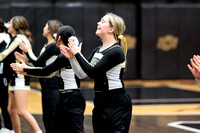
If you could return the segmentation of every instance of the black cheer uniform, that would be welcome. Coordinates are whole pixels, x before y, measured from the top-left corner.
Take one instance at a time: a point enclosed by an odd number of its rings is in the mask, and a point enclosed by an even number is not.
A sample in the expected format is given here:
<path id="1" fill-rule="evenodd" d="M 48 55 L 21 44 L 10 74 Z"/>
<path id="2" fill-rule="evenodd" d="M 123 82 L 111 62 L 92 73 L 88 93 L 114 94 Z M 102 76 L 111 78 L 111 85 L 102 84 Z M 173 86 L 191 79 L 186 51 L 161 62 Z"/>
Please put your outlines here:
<path id="1" fill-rule="evenodd" d="M 42 97 L 42 104 L 43 116 L 43 120 L 46 132 L 47 133 L 55 133 L 55 119 L 56 107 L 58 103 L 59 99 L 58 82 L 58 77 L 54 76 L 50 78 L 39 78 L 42 90 L 41 89 Z M 29 64 L 30 63 L 36 67 L 43 67 L 49 64 L 55 60 L 60 53 L 60 49 L 56 46 L 55 42 L 53 42 L 49 44 L 45 44 L 40 53 L 39 57 L 37 59 L 35 56 L 32 51 L 33 50 L 28 50 L 28 52 L 26 54 L 29 60 Z"/>
<path id="2" fill-rule="evenodd" d="M 6 77 L 6 73 L 3 72 L 4 64 L 3 62 L 0 62 L 0 107 L 2 111 L 3 121 L 4 119 L 4 124 L 5 128 L 12 130 L 12 125 L 11 121 L 10 116 L 7 109 L 8 103 L 8 82 L 9 82 L 7 78 Z M 0 52 L 3 52 L 8 46 L 10 42 L 10 36 L 6 33 L 0 33 Z M 0 117 L 0 130 L 2 127 L 2 122 Z"/>
<path id="3" fill-rule="evenodd" d="M 22 53 L 22 51 L 19 47 L 19 43 L 22 41 L 23 41 L 18 35 L 23 36 L 27 41 L 28 39 L 23 35 L 18 34 L 17 36 L 13 37 L 9 45 L 4 51 L 0 53 L 0 62 L 3 61 L 4 65 L 3 72 L 5 76 L 9 79 L 10 83 L 9 89 L 10 91 L 21 90 L 30 90 L 29 81 L 30 83 L 30 77 L 25 76 L 20 74 L 15 73 L 15 71 L 11 68 L 10 64 L 12 63 L 16 63 L 18 62 L 15 57 L 14 52 L 18 52 Z"/>
<path id="4" fill-rule="evenodd" d="M 60 75 L 64 83 L 62 87 L 60 87 L 60 98 L 59 103 L 57 108 L 56 117 L 57 132 L 62 133 L 84 133 L 83 123 L 84 117 L 85 104 L 85 100 L 80 91 L 80 80 L 77 78 L 72 69 L 69 61 L 64 55 L 60 54 L 54 62 L 42 68 L 24 68 L 24 71 L 28 73 L 26 74 L 29 76 L 40 76 L 38 77 L 45 76 L 49 76 L 49 77 L 53 76 L 55 71 L 59 70 Z"/>
<path id="5" fill-rule="evenodd" d="M 83 71 L 91 78 L 94 79 L 95 87 L 94 85 L 95 95 L 94 101 L 93 118 L 92 116 L 94 133 L 128 133 L 131 120 L 132 112 L 132 106 L 131 99 L 124 88 L 123 80 L 123 76 L 125 65 L 125 55 L 121 47 L 117 42 L 110 47 L 100 52 L 101 47 L 97 47 L 91 54 L 88 59 L 88 62 L 79 52 L 75 56 L 75 61 L 69 60 L 73 68 L 80 66 Z M 78 71 L 74 70 L 78 76 Z"/>

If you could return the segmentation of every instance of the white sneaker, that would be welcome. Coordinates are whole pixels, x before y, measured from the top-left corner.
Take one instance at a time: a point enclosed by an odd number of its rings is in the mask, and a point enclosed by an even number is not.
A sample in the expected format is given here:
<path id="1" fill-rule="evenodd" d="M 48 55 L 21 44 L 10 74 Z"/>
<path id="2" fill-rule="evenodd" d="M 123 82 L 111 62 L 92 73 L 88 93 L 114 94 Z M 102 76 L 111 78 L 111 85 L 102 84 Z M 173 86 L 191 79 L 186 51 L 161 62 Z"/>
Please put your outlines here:
<path id="1" fill-rule="evenodd" d="M 0 131 L 0 133 L 14 133 L 14 131 L 12 130 L 10 130 L 6 128 L 2 128 Z"/>

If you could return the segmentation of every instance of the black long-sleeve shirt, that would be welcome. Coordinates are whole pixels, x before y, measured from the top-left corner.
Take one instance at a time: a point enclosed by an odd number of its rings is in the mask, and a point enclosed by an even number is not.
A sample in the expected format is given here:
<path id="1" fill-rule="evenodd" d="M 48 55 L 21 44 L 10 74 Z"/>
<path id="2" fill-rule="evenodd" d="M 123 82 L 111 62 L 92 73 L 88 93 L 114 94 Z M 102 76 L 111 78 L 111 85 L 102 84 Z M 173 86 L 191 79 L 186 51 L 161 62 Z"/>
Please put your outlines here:
<path id="1" fill-rule="evenodd" d="M 57 57 L 60 53 L 60 49 L 57 47 L 55 42 L 51 43 L 47 45 L 44 45 L 44 46 L 41 51 L 39 57 L 37 58 L 34 56 L 33 58 L 33 54 L 34 53 L 30 54 L 30 51 L 26 54 L 29 60 L 29 62 L 30 62 L 36 67 L 43 67 L 53 62 Z M 60 83 L 62 84 L 62 80 L 61 82 L 59 82 L 59 78 L 55 76 L 54 77 L 48 78 L 41 78 L 39 79 L 42 89 L 58 89 Z"/>
<path id="2" fill-rule="evenodd" d="M 62 89 L 76 89 L 80 87 L 80 80 L 75 76 L 74 72 L 71 67 L 69 60 L 62 54 L 60 54 L 55 60 L 55 61 L 44 67 L 30 67 L 24 68 L 24 71 L 30 76 L 36 76 L 41 78 L 44 77 L 50 77 L 54 75 L 53 72 L 57 71 L 58 70 L 60 71 L 60 75 L 63 80 L 64 84 L 64 88 L 59 88 Z"/>
<path id="3" fill-rule="evenodd" d="M 40 56 L 36 59 L 33 57 L 32 56 L 29 52 L 26 54 L 29 60 L 29 62 L 31 62 L 34 66 L 38 67 L 37 66 L 41 67 L 40 66 L 42 67 L 45 66 L 49 64 L 49 62 L 53 62 L 57 57 L 60 53 L 60 49 L 56 46 L 56 43 L 52 43 L 48 44 L 49 45 L 43 47 L 44 51 L 42 52 L 41 52 Z"/>
<path id="4" fill-rule="evenodd" d="M 18 36 L 16 36 L 12 38 L 9 45 L 4 51 L 0 53 L 0 62 L 3 61 L 4 65 L 3 73 L 7 78 L 11 79 L 11 86 L 15 86 L 15 78 L 24 78 L 25 80 L 25 85 L 29 85 L 30 78 L 26 76 L 21 75 L 16 73 L 15 72 L 11 67 L 10 65 L 11 63 L 15 63 L 18 62 L 15 58 L 14 52 L 15 54 L 16 50 L 17 52 L 22 53 L 22 51 L 19 47 L 19 43 L 22 41 L 24 41 Z"/>
<path id="5" fill-rule="evenodd" d="M 102 47 L 97 47 L 91 54 L 87 60 L 79 53 L 78 53 L 75 55 L 76 59 L 83 70 L 90 78 L 94 79 L 95 83 L 94 89 L 97 91 L 103 91 L 115 89 L 124 87 L 123 80 L 123 76 L 125 65 L 125 55 L 122 48 L 121 47 L 117 42 L 110 47 L 102 51 L 100 51 L 100 48 Z"/>

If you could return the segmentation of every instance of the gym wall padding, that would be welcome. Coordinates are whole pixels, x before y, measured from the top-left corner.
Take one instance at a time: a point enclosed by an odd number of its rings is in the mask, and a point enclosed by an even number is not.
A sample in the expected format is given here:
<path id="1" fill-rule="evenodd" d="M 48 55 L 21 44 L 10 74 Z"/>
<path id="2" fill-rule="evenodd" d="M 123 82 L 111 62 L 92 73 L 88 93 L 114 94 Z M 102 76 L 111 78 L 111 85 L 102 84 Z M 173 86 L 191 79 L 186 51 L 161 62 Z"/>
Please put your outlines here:
<path id="1" fill-rule="evenodd" d="M 11 3 L 10 8 L 10 14 L 11 18 L 14 16 L 23 16 L 27 19 L 29 26 L 29 28 L 32 34 L 33 43 L 34 45 L 36 31 L 35 28 L 36 30 L 35 26 L 36 28 L 35 21 L 36 21 L 35 16 L 35 9 L 33 4 L 32 3 L 26 4 L 28 3 Z"/>
<path id="2" fill-rule="evenodd" d="M 198 54 L 200 46 L 200 40 L 198 36 L 200 35 L 200 26 L 198 23 L 200 20 L 200 10 L 199 5 L 185 4 L 143 4 L 142 7 L 142 62 L 141 67 L 142 79 L 178 79 L 191 78 L 193 77 L 191 73 L 187 68 L 187 64 L 191 62 L 189 60 L 194 54 Z M 177 46 L 168 50 L 166 50 L 164 46 L 168 46 L 177 43 Z M 162 48 L 158 48 L 158 44 L 163 44 Z"/>
<path id="3" fill-rule="evenodd" d="M 35 54 L 38 56 L 41 49 L 46 41 L 42 34 L 43 32 L 43 28 L 48 20 L 53 19 L 53 8 L 52 4 L 44 3 L 36 4 L 38 3 L 11 3 L 10 6 L 10 18 L 14 16 L 20 15 L 25 17 L 27 20 L 29 24 L 29 28 L 32 34 L 32 46 Z"/>
<path id="4" fill-rule="evenodd" d="M 84 41 L 83 40 L 84 29 L 83 25 L 82 21 L 83 23 L 83 7 L 82 3 L 56 3 L 55 6 L 54 14 L 55 18 L 59 20 L 65 25 L 69 25 L 73 27 L 80 42 Z"/>
<path id="5" fill-rule="evenodd" d="M 10 19 L 10 5 L 8 4 L 1 4 L 0 9 L 0 17 L 4 19 L 5 22 L 8 22 Z"/>
<path id="6" fill-rule="evenodd" d="M 53 15 L 54 11 L 54 8 L 52 4 L 44 3 L 42 4 L 35 4 L 35 19 L 34 17 L 35 25 L 35 33 L 36 31 L 33 47 L 34 51 L 36 55 L 40 55 L 39 54 L 41 50 L 44 45 L 44 42 L 45 44 L 47 40 L 44 36 L 43 38 L 43 29 L 46 24 L 48 20 L 54 19 Z"/>
<path id="7" fill-rule="evenodd" d="M 95 33 L 97 29 L 97 24 L 105 14 L 107 12 L 112 10 L 112 6 L 109 4 L 91 3 L 87 3 L 83 5 L 83 10 L 84 16 L 83 14 L 83 19 L 82 23 L 83 23 L 84 30 L 83 39 L 84 37 L 83 46 L 84 44 L 83 52 L 87 58 L 89 55 L 96 47 L 101 45 L 102 43 L 100 39 Z"/>
<path id="8" fill-rule="evenodd" d="M 137 46 L 136 32 L 137 28 L 136 23 L 136 9 L 135 5 L 131 4 L 115 4 L 114 9 L 116 14 L 117 14 L 123 18 L 125 22 L 126 26 L 126 30 L 124 34 L 126 37 L 128 45 L 127 62 L 127 64 L 125 72 L 125 78 L 128 79 L 137 79 L 139 76 L 139 71 L 137 69 L 137 65 L 139 65 L 137 61 L 138 57 L 136 53 L 136 44 Z M 133 41 L 135 38 L 136 40 L 133 43 Z M 128 36 L 130 37 L 127 37 Z"/>
<path id="9" fill-rule="evenodd" d="M 142 24 L 141 31 L 142 29 L 141 35 L 142 39 L 141 40 L 141 77 L 145 79 L 152 79 L 156 78 L 156 54 L 155 56 L 156 48 L 156 13 L 156 9 L 154 4 L 150 5 L 148 4 L 146 5 L 142 5 Z"/>
<path id="10" fill-rule="evenodd" d="M 161 37 L 163 37 L 167 39 L 167 35 L 172 35 L 170 36 L 177 37 L 178 35 L 178 22 L 179 20 L 177 19 L 178 13 L 178 6 L 176 5 L 167 5 L 169 6 L 163 5 L 157 5 L 157 23 L 156 27 L 157 31 L 156 38 L 157 40 L 156 45 L 158 45 L 159 42 L 158 42 Z M 179 69 L 179 65 L 178 60 L 179 60 L 178 56 L 179 50 L 178 48 L 169 50 L 170 51 L 163 51 L 163 49 L 157 49 L 157 47 L 156 48 L 156 78 L 162 78 L 160 79 L 167 78 L 180 78 L 178 77 Z"/>
<path id="11" fill-rule="evenodd" d="M 186 78 L 193 77 L 190 71 L 188 71 L 186 64 L 190 63 L 189 62 L 189 59 L 195 54 L 200 54 L 200 5 L 196 4 L 198 5 L 192 4 L 194 5 L 181 5 L 179 6 L 180 10 L 180 15 L 179 13 L 180 19 L 180 29 L 179 35 L 181 47 L 179 49 L 180 53 L 179 55 L 180 61 L 179 59 L 180 67 L 180 68 L 182 67 L 185 69 L 180 69 L 180 73 L 179 74 L 181 78 Z"/>

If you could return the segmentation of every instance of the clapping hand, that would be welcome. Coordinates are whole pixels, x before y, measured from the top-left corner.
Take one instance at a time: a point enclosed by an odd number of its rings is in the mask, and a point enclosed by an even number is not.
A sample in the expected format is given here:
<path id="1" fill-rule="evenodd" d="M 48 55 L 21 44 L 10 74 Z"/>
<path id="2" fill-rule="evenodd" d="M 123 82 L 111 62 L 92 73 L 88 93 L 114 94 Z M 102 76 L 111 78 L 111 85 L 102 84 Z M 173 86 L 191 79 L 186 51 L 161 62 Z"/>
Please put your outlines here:
<path id="1" fill-rule="evenodd" d="M 69 44 L 68 42 L 68 47 L 63 45 L 60 45 L 59 47 L 61 51 L 61 53 L 67 57 L 69 59 L 75 58 L 74 57 L 74 55 L 79 52 L 81 51 L 82 44 L 81 42 L 79 46 L 77 46 L 71 38 L 68 40 Z"/>
<path id="2" fill-rule="evenodd" d="M 25 53 L 23 52 L 22 54 L 18 52 L 15 52 L 14 54 L 16 59 L 19 61 L 21 61 L 21 60 L 25 63 L 29 62 L 28 61 L 28 59 Z"/>
<path id="3" fill-rule="evenodd" d="M 69 38 L 68 41 L 68 43 L 69 41 L 68 46 L 72 54 L 74 55 L 79 52 L 81 52 L 82 43 L 81 42 L 78 46 L 73 40 L 74 39 Z"/>
<path id="4" fill-rule="evenodd" d="M 25 73 L 24 71 L 24 67 L 28 67 L 27 66 L 21 59 L 21 64 L 19 63 L 11 63 L 10 65 L 14 71 L 18 74 L 27 75 L 26 71 Z"/>
<path id="5" fill-rule="evenodd" d="M 190 59 L 191 66 L 190 64 L 187 65 L 189 69 L 192 73 L 195 78 L 195 79 L 200 80 L 200 56 L 198 55 L 194 55 L 192 59 Z"/>
<path id="6" fill-rule="evenodd" d="M 69 59 L 73 59 L 74 57 L 74 56 L 71 52 L 69 48 L 70 47 L 63 46 L 65 45 L 60 45 L 59 47 L 61 51 L 62 54 Z"/>

